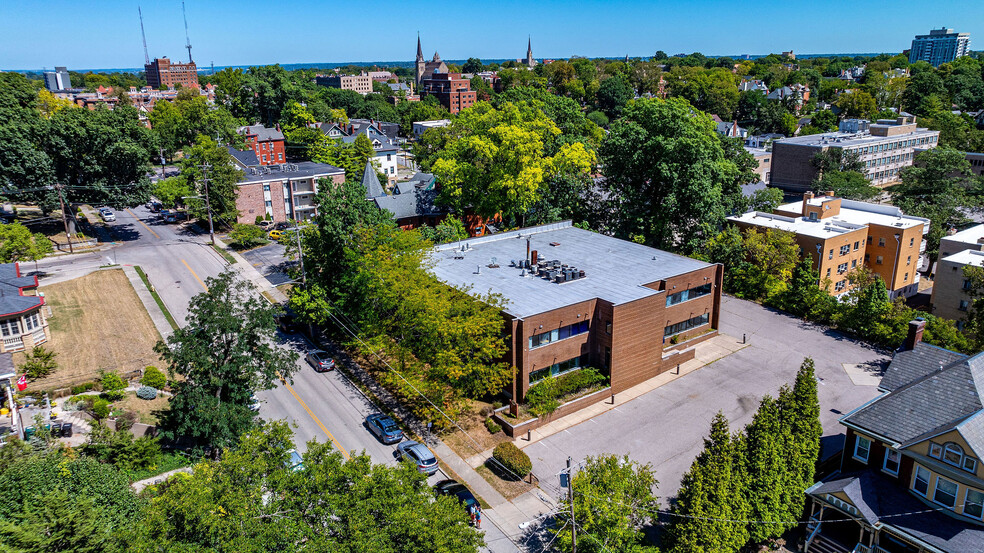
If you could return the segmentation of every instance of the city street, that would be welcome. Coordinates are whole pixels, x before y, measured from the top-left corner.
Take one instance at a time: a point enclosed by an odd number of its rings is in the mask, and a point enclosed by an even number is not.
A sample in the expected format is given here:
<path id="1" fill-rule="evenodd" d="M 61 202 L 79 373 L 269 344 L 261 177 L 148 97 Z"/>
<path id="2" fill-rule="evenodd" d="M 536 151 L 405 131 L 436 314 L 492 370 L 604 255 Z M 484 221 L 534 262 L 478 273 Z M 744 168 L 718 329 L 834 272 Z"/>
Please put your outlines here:
<path id="1" fill-rule="evenodd" d="M 230 266 L 210 245 L 208 237 L 176 224 L 166 224 L 144 206 L 138 207 L 115 212 L 117 222 L 107 223 L 108 238 L 114 240 L 113 245 L 101 251 L 49 258 L 38 262 L 42 285 L 77 278 L 107 264 L 140 265 L 178 324 L 185 325 L 190 299 L 205 290 L 204 281 Z M 258 392 L 261 419 L 270 420 L 286 420 L 290 422 L 297 451 L 304 452 L 309 441 L 329 442 L 346 457 L 364 452 L 376 463 L 396 465 L 396 445 L 384 445 L 364 426 L 364 418 L 377 410 L 361 391 L 338 371 L 318 373 L 304 360 L 304 354 L 313 347 L 301 334 L 280 334 L 283 344 L 299 353 L 298 369 L 289 383 L 278 382 L 274 389 Z M 283 246 L 274 243 L 243 254 L 246 262 L 274 286 L 290 279 L 282 271 L 285 262 Z M 518 550 L 490 520 L 482 526 L 491 551 L 512 552 Z M 439 471 L 427 480 L 431 484 L 448 477 Z"/>

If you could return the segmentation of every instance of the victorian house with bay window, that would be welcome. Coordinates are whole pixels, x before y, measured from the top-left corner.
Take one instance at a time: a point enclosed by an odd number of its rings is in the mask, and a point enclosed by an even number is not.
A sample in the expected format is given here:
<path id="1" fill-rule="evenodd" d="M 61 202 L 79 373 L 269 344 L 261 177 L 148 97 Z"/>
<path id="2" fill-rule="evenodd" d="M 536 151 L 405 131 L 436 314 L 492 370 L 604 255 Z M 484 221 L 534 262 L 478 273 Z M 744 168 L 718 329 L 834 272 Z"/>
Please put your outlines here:
<path id="1" fill-rule="evenodd" d="M 18 263 L 0 264 L 0 353 L 22 351 L 44 343 L 50 338 L 47 321 L 43 308 L 45 299 L 37 294 L 38 281 L 36 276 L 22 276 Z"/>
<path id="2" fill-rule="evenodd" d="M 911 553 L 984 553 L 984 469 L 980 460 L 984 455 L 984 353 L 969 356 L 920 342 L 925 321 L 911 321 L 904 350 L 896 354 L 878 387 L 883 394 L 840 419 L 847 430 L 840 471 L 808 489 L 810 520 L 806 552 Z"/>

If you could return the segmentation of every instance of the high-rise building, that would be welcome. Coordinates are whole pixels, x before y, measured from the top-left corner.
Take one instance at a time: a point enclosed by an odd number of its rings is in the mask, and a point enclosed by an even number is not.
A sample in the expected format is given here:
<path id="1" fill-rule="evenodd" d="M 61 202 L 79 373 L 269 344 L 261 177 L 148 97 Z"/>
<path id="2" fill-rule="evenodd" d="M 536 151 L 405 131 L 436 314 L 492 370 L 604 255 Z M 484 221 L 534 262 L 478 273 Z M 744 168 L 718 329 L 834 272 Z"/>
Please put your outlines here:
<path id="1" fill-rule="evenodd" d="M 45 88 L 49 91 L 57 91 L 71 89 L 71 84 L 69 74 L 66 67 L 58 67 L 56 66 L 54 71 L 44 71 L 44 76 Z"/>
<path id="2" fill-rule="evenodd" d="M 146 78 L 148 85 L 153 88 L 174 88 L 178 83 L 183 87 L 199 87 L 197 68 L 195 62 L 183 63 L 172 63 L 168 57 L 154 59 L 151 63 L 145 65 Z"/>
<path id="3" fill-rule="evenodd" d="M 910 64 L 919 61 L 925 61 L 936 67 L 944 63 L 950 62 L 959 57 L 967 55 L 970 51 L 970 33 L 957 33 L 947 27 L 938 29 L 932 29 L 928 35 L 918 35 L 913 39 L 909 56 Z"/>

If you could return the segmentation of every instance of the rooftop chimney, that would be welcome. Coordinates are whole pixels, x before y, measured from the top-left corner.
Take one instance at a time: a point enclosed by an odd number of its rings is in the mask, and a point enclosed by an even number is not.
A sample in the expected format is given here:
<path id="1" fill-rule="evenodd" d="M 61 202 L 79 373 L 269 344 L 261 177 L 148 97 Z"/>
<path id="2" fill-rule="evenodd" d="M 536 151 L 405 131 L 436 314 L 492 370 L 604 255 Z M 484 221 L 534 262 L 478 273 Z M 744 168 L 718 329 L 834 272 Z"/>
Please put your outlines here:
<path id="1" fill-rule="evenodd" d="M 812 191 L 808 191 L 803 194 L 803 198 L 801 211 L 801 215 L 805 217 L 807 214 L 807 208 L 809 201 L 815 197 Z"/>
<path id="2" fill-rule="evenodd" d="M 531 254 L 530 260 L 530 264 L 533 265 L 537 264 L 538 260 L 538 254 L 537 250 L 532 250 L 530 256 Z"/>
<path id="3" fill-rule="evenodd" d="M 926 324 L 925 320 L 921 318 L 918 318 L 909 322 L 907 336 L 903 346 L 903 351 L 909 351 L 913 350 L 917 343 L 921 342 L 924 329 Z"/>

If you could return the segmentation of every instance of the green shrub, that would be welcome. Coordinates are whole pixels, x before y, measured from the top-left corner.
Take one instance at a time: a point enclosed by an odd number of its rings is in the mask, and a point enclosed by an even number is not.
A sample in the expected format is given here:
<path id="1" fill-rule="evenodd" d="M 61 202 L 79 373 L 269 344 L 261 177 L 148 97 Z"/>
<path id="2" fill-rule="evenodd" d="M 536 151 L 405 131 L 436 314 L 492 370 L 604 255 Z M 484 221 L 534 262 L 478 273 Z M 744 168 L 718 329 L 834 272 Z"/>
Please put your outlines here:
<path id="1" fill-rule="evenodd" d="M 136 393 L 137 397 L 146 400 L 151 400 L 156 398 L 158 393 L 156 388 L 149 386 L 141 386 Z"/>
<path id="2" fill-rule="evenodd" d="M 71 392 L 74 396 L 82 393 L 96 389 L 100 386 L 97 382 L 86 382 L 86 383 L 74 386 L 71 388 Z"/>
<path id="3" fill-rule="evenodd" d="M 503 442 L 496 446 L 493 451 L 492 457 L 515 477 L 522 478 L 526 476 L 532 469 L 532 463 L 528 455 L 517 447 L 513 442 Z"/>
<path id="4" fill-rule="evenodd" d="M 496 434 L 502 430 L 501 426 L 494 421 L 490 416 L 484 421 L 485 426 L 490 433 L 491 434 Z"/>
<path id="5" fill-rule="evenodd" d="M 255 217 L 254 224 L 258 225 L 262 222 L 264 221 L 264 216 L 260 215 L 258 215 Z"/>
<path id="6" fill-rule="evenodd" d="M 158 389 L 162 389 L 166 387 L 167 383 L 167 379 L 165 374 L 161 370 L 154 366 L 149 366 L 145 368 L 144 373 L 140 381 L 141 385 L 152 387 Z"/>
<path id="7" fill-rule="evenodd" d="M 549 377 L 541 381 L 530 388 L 526 395 L 527 408 L 530 413 L 538 417 L 551 413 L 561 405 L 559 399 L 567 395 L 589 388 L 606 381 L 606 377 L 593 368 L 587 367 L 556 377 Z"/>
<path id="8" fill-rule="evenodd" d="M 106 399 L 102 398 L 95 399 L 91 408 L 93 416 L 98 419 L 103 419 L 107 417 L 110 412 L 109 403 Z"/>
<path id="9" fill-rule="evenodd" d="M 25 355 L 25 362 L 20 366 L 20 371 L 32 379 L 44 377 L 50 374 L 56 370 L 58 365 L 54 359 L 57 354 L 44 348 L 43 346 L 35 346 L 32 350 L 32 352 Z"/>
<path id="10" fill-rule="evenodd" d="M 101 378 L 101 383 L 103 390 L 103 396 L 110 401 L 117 401 L 123 398 L 125 394 L 124 390 L 127 386 L 127 382 L 117 374 L 112 372 L 103 372 Z"/>

